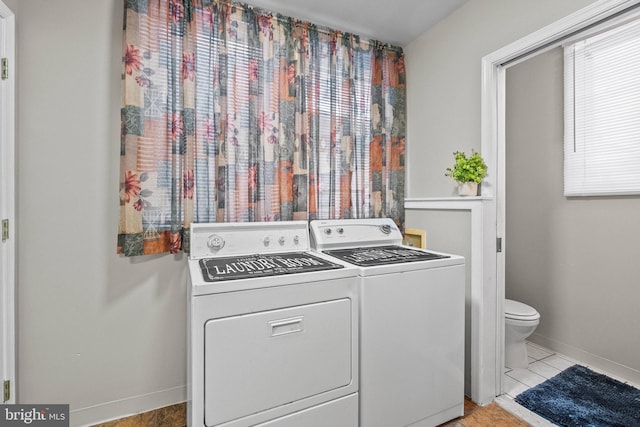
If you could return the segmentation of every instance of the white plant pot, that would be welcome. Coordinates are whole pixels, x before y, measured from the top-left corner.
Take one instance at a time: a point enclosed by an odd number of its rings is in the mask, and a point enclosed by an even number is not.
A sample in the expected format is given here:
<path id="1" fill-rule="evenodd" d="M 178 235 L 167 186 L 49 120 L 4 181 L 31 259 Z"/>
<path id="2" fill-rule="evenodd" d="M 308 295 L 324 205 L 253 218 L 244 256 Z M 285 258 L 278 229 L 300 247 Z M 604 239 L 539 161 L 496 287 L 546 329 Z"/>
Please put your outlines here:
<path id="1" fill-rule="evenodd" d="M 458 183 L 458 194 L 461 196 L 477 196 L 478 194 L 478 183 L 474 182 L 464 182 L 462 183 Z"/>

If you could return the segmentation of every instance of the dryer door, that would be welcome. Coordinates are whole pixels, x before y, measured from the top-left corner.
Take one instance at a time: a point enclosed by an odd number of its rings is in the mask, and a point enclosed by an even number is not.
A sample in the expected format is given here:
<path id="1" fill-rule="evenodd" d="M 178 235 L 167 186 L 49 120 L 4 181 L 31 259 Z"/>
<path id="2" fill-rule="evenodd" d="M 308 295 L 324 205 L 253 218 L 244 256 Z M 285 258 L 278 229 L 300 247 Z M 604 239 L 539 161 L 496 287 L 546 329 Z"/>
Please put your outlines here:
<path id="1" fill-rule="evenodd" d="M 217 425 L 349 385 L 352 379 L 352 362 L 351 299 L 338 300 L 210 320 L 205 323 L 205 422 L 208 427 Z"/>

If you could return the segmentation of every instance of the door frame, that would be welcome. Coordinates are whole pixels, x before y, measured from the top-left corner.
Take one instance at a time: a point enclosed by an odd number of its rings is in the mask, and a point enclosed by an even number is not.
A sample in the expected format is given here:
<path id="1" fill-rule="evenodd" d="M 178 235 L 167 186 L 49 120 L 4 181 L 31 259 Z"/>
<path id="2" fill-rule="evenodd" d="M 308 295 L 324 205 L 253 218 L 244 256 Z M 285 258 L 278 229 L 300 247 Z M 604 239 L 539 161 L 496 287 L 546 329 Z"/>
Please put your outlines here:
<path id="1" fill-rule="evenodd" d="M 0 171 L 1 175 L 0 194 L 0 219 L 8 221 L 8 239 L 0 239 L 0 280 L 2 284 L 2 289 L 0 295 L 0 302 L 2 313 L 0 321 L 0 340 L 2 361 L 0 365 L 0 380 L 5 381 L 10 381 L 10 400 L 4 401 L 4 393 L 0 394 L 0 403 L 16 403 L 16 317 L 15 278 L 16 274 L 15 199 L 15 85 L 16 77 L 15 68 L 15 14 L 0 0 L 0 58 L 8 58 L 8 78 L 0 81 Z"/>
<path id="2" fill-rule="evenodd" d="M 506 68 L 558 46 L 563 39 L 594 24 L 617 15 L 628 9 L 640 4 L 640 0 L 599 0 L 552 24 L 482 58 L 481 129 L 481 150 L 490 170 L 496 170 L 496 180 L 489 184 L 493 187 L 495 202 L 491 207 L 495 212 L 495 233 L 485 233 L 486 236 L 494 235 L 502 238 L 502 252 L 498 253 L 495 267 L 496 287 L 496 311 L 491 315 L 495 315 L 496 346 L 495 353 L 495 384 L 496 396 L 503 394 L 504 372 L 504 324 L 503 320 L 505 292 L 505 255 L 509 242 L 505 239 L 506 223 L 506 211 L 505 174 L 506 159 L 505 154 L 506 145 L 505 84 Z M 489 321 L 489 313 L 485 313 L 485 321 Z"/>

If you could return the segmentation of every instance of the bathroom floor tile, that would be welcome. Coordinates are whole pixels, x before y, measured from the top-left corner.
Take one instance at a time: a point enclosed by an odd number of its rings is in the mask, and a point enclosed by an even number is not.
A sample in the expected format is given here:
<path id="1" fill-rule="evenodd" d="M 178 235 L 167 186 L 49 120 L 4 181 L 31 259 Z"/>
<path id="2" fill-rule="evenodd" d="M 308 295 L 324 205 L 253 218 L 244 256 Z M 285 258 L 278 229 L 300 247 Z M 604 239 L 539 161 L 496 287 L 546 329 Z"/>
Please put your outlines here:
<path id="1" fill-rule="evenodd" d="M 561 371 L 570 367 L 577 363 L 577 362 L 573 360 L 566 357 L 555 354 L 543 359 L 542 362 L 555 368 Z"/>
<path id="2" fill-rule="evenodd" d="M 545 381 L 546 378 L 538 374 L 527 369 L 514 369 L 506 375 L 524 384 L 529 387 L 533 387 Z"/>
<path id="3" fill-rule="evenodd" d="M 581 364 L 597 372 L 602 373 L 638 388 L 639 386 L 602 370 L 577 361 L 566 356 L 532 343 L 527 342 L 527 347 L 529 359 L 529 369 L 505 369 L 503 388 L 503 394 L 496 399 L 505 409 L 527 422 L 529 426 L 536 427 L 554 426 L 539 416 L 516 403 L 514 399 L 517 395 L 543 382 L 575 364 Z"/>
<path id="4" fill-rule="evenodd" d="M 529 365 L 529 370 L 547 379 L 551 378 L 561 372 L 561 369 L 552 366 L 545 363 L 546 358 L 542 360 L 535 362 Z"/>
<path id="5" fill-rule="evenodd" d="M 526 343 L 527 347 L 528 356 L 536 360 L 540 360 L 548 357 L 554 354 L 548 350 L 535 345 L 529 342 Z"/>
<path id="6" fill-rule="evenodd" d="M 522 383 L 507 375 L 504 378 L 504 388 L 503 392 L 509 396 L 509 397 L 514 398 L 519 394 L 525 391 L 530 387 Z"/>

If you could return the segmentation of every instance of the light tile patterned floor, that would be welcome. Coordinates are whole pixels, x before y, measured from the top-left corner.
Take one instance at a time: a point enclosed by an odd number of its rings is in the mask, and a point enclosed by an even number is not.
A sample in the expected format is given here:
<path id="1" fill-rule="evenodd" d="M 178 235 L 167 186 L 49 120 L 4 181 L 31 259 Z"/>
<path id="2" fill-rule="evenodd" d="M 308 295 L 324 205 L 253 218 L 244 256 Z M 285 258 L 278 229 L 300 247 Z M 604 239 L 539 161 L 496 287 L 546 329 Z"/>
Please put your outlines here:
<path id="1" fill-rule="evenodd" d="M 529 359 L 529 369 L 512 369 L 505 367 L 504 386 L 503 390 L 505 394 L 497 398 L 496 402 L 513 414 L 519 417 L 531 425 L 537 427 L 556 427 L 541 417 L 516 403 L 513 399 L 519 394 L 535 386 L 556 375 L 565 369 L 575 364 L 581 364 L 588 367 L 594 371 L 605 374 L 636 387 L 639 386 L 623 379 L 612 375 L 597 368 L 584 364 L 527 341 L 527 348 Z"/>
<path id="2" fill-rule="evenodd" d="M 577 362 L 531 343 L 527 342 L 527 350 L 529 358 L 529 365 L 528 369 L 511 369 L 505 366 L 505 386 L 504 390 L 507 395 L 514 398 L 523 391 L 539 384 L 561 372 L 563 368 L 559 368 L 565 364 L 567 368 Z M 545 361 L 553 356 L 555 364 L 549 364 Z"/>
<path id="3" fill-rule="evenodd" d="M 496 399 L 497 403 L 515 415 L 524 420 L 532 426 L 541 427 L 550 427 L 554 425 L 541 417 L 516 403 L 513 399 L 519 394 L 530 388 L 535 386 L 554 376 L 577 362 L 554 352 L 531 343 L 527 342 L 527 348 L 529 359 L 529 365 L 528 369 L 512 369 L 505 366 L 504 386 L 503 390 L 505 394 Z"/>

